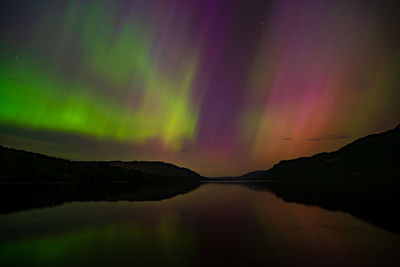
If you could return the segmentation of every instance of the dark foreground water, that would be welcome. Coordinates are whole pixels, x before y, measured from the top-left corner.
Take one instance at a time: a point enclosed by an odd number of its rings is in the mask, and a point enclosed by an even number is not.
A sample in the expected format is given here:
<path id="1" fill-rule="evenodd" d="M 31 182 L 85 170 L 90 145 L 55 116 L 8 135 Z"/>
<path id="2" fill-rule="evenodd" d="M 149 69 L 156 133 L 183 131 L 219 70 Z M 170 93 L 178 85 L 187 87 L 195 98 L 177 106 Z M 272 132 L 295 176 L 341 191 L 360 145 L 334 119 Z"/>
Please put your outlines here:
<path id="1" fill-rule="evenodd" d="M 102 201 L 72 202 L 48 208 L 26 210 L 0 215 L 0 266 L 254 266 L 400 266 L 400 236 L 375 227 L 346 213 L 327 211 L 317 207 L 285 202 L 269 192 L 252 190 L 240 184 L 204 184 L 190 192 L 167 199 L 156 201 Z"/>

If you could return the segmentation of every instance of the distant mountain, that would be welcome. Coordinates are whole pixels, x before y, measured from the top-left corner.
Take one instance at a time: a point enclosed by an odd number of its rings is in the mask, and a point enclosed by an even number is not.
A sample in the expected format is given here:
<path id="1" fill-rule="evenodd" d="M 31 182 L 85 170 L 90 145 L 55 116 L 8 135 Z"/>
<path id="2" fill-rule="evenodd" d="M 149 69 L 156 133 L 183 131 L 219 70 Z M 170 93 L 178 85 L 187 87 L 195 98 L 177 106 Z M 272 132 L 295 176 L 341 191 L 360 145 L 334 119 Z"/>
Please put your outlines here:
<path id="1" fill-rule="evenodd" d="M 237 177 L 240 179 L 247 180 L 256 180 L 265 177 L 266 173 L 266 170 L 259 170 L 251 172 L 250 172 L 241 176 Z"/>
<path id="2" fill-rule="evenodd" d="M 173 181 L 182 180 L 200 180 L 201 176 L 193 171 L 170 164 L 161 162 L 148 162 L 134 161 L 130 162 L 114 161 L 109 162 L 95 161 L 72 161 L 48 156 L 36 153 L 13 149 L 0 146 L 0 182 L 69 182 L 126 181 L 130 182 L 139 181 L 161 181 L 169 180 Z"/>
<path id="3" fill-rule="evenodd" d="M 231 176 L 219 177 L 211 178 L 208 180 L 217 181 L 234 181 L 253 180 L 258 180 L 265 179 L 267 170 L 258 170 L 256 171 L 250 172 L 240 176 Z"/>
<path id="4" fill-rule="evenodd" d="M 393 129 L 379 134 L 368 135 L 349 144 L 334 152 L 317 154 L 311 157 L 307 157 L 291 160 L 282 161 L 266 172 L 264 178 L 276 181 L 268 184 L 268 190 L 272 191 L 285 200 L 320 206 L 327 209 L 344 211 L 393 232 L 400 232 L 400 217 L 396 216 L 400 200 L 399 196 L 400 188 L 400 125 Z"/>

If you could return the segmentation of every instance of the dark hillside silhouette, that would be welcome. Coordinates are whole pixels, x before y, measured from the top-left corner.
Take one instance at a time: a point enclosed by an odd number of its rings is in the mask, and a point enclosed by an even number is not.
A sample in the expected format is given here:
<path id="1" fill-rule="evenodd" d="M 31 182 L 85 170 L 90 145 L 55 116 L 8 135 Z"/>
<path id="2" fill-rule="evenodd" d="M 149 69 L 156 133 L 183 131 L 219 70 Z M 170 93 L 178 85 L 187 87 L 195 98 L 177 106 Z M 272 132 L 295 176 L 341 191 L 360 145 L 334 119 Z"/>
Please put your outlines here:
<path id="1" fill-rule="evenodd" d="M 215 179 L 203 177 L 193 171 L 163 162 L 122 161 L 94 162 L 71 161 L 47 156 L 35 153 L 0 147 L 0 182 L 1 204 L 0 213 L 30 208 L 55 205 L 70 201 L 103 200 L 155 200 L 170 197 L 196 188 L 200 183 L 209 181 L 236 182 L 247 180 L 246 184 L 249 188 L 257 190 L 270 190 L 285 200 L 320 206 L 327 209 L 344 211 L 393 232 L 400 232 L 400 219 L 397 215 L 399 201 L 400 181 L 399 169 L 400 157 L 400 125 L 396 128 L 383 133 L 370 135 L 359 139 L 334 152 L 324 153 L 292 160 L 281 161 L 268 171 L 257 171 L 237 177 L 222 177 Z M 32 185 L 21 185 L 21 183 L 38 183 L 32 191 Z M 255 180 L 268 181 L 267 183 L 251 183 Z M 72 184 L 48 185 L 59 182 Z"/>
<path id="2" fill-rule="evenodd" d="M 264 179 L 276 180 L 266 186 L 285 200 L 316 205 L 329 209 L 345 211 L 367 221 L 394 232 L 400 232 L 400 219 L 397 212 L 399 202 L 400 178 L 400 125 L 396 128 L 379 134 L 368 135 L 349 144 L 334 152 L 317 154 L 311 157 L 306 157 L 292 160 L 282 161 L 266 172 Z"/>
<path id="3" fill-rule="evenodd" d="M 131 182 L 141 180 L 151 181 L 164 180 L 179 180 L 184 179 L 197 180 L 201 178 L 200 175 L 188 169 L 178 167 L 172 164 L 160 162 L 144 162 L 136 161 L 128 162 L 114 161 L 110 162 L 92 161 L 71 161 L 30 152 L 8 148 L 0 146 L 0 182 L 96 182 L 107 181 L 105 182 L 120 181 Z"/>

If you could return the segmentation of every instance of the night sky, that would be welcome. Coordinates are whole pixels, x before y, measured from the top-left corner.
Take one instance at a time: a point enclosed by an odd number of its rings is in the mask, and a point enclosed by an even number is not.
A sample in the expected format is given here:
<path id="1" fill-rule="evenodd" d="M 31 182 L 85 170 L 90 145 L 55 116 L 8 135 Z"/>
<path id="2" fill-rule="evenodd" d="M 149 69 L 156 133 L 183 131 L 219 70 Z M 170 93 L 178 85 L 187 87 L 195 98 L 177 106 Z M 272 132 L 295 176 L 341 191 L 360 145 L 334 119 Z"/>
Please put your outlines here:
<path id="1" fill-rule="evenodd" d="M 1 1 L 0 14 L 0 144 L 75 160 L 162 160 L 193 169 L 204 176 L 239 175 L 252 170 L 269 168 L 278 161 L 337 149 L 341 146 L 367 134 L 387 130 L 400 124 L 400 1 L 334 0 L 287 0 L 265 1 L 239 0 L 179 0 L 69 1 L 54 0 L 36 1 Z"/>

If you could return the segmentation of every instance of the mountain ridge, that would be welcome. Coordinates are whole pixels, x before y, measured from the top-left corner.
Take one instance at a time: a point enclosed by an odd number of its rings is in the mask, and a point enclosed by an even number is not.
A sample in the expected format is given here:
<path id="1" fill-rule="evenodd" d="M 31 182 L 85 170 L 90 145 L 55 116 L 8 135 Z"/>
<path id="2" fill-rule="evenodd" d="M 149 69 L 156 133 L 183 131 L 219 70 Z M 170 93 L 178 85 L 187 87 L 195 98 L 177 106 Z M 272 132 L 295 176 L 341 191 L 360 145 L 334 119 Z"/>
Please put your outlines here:
<path id="1" fill-rule="evenodd" d="M 111 181 L 120 179 L 124 181 L 135 179 L 144 179 L 150 176 L 155 180 L 165 178 L 183 178 L 213 180 L 276 180 L 284 180 L 294 176 L 303 177 L 313 172 L 312 176 L 324 175 L 325 179 L 331 178 L 338 175 L 346 175 L 352 179 L 370 179 L 378 175 L 389 175 L 395 172 L 397 165 L 397 161 L 393 161 L 393 156 L 387 157 L 387 150 L 392 154 L 397 154 L 400 149 L 400 138 L 393 138 L 395 144 L 382 142 L 381 138 L 394 135 L 400 137 L 400 124 L 396 127 L 383 133 L 377 133 L 365 136 L 345 145 L 334 152 L 322 152 L 311 156 L 281 161 L 268 170 L 257 170 L 238 176 L 217 177 L 211 178 L 203 176 L 187 168 L 160 161 L 122 161 L 118 160 L 110 161 L 75 161 L 33 152 L 0 146 L 0 154 L 3 159 L 0 162 L 0 166 L 3 170 L 0 174 L 0 181 L 26 177 L 35 178 L 40 180 L 39 175 L 46 181 L 52 181 L 49 175 L 58 176 L 62 180 L 69 180 L 73 181 L 78 179 L 97 180 L 89 175 L 100 175 L 99 180 Z M 48 165 L 42 166 L 43 170 L 38 170 L 39 166 L 26 166 L 20 159 L 22 158 L 30 162 L 35 160 L 40 162 L 45 161 L 50 164 L 63 165 L 56 168 L 59 172 L 52 171 L 48 174 L 44 171 Z M 373 170 L 361 171 L 366 166 L 373 166 L 376 158 L 381 168 Z M 377 151 L 380 152 L 380 157 L 376 156 Z M 342 173 L 336 172 L 339 167 Z M 3 173 L 5 168 L 8 173 Z M 21 166 L 15 166 L 18 162 Z M 338 166 L 339 163 L 346 166 Z M 373 147 L 367 146 L 372 143 Z M 371 153 L 372 158 L 367 155 Z M 12 160 L 17 160 L 13 164 Z M 329 173 L 325 170 L 329 168 Z M 84 171 L 85 167 L 89 170 Z"/>
<path id="2" fill-rule="evenodd" d="M 131 161 L 127 162 L 121 161 L 75 161 L 49 156 L 43 154 L 5 147 L 0 145 L 0 182 L 76 182 L 83 181 L 87 182 L 114 181 L 124 181 L 133 182 L 137 180 L 174 180 L 185 179 L 198 180 L 202 178 L 199 174 L 191 170 L 168 163 L 157 161 L 153 162 L 149 161 Z"/>
<path id="3" fill-rule="evenodd" d="M 266 172 L 266 177 L 273 177 L 276 179 L 287 179 L 292 180 L 294 174 L 298 177 L 302 177 L 311 175 L 315 177 L 324 175 L 325 179 L 340 176 L 345 176 L 351 179 L 372 179 L 378 176 L 385 175 L 391 177 L 399 174 L 397 166 L 398 166 L 400 155 L 400 125 L 392 129 L 381 133 L 377 133 L 365 136 L 345 145 L 337 150 L 332 152 L 322 152 L 309 157 L 302 157 L 294 159 L 281 161 L 275 165 Z"/>
<path id="4" fill-rule="evenodd" d="M 316 154 L 310 157 L 304 157 L 280 162 L 267 171 L 263 179 L 269 179 L 275 181 L 267 184 L 266 189 L 274 193 L 285 201 L 300 203 L 308 205 L 316 205 L 328 210 L 343 211 L 391 232 L 400 233 L 400 219 L 396 212 L 400 203 L 398 195 L 400 191 L 400 125 L 392 129 L 381 133 L 369 135 L 356 140 L 333 152 Z"/>

